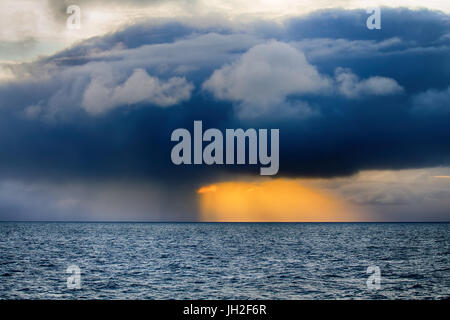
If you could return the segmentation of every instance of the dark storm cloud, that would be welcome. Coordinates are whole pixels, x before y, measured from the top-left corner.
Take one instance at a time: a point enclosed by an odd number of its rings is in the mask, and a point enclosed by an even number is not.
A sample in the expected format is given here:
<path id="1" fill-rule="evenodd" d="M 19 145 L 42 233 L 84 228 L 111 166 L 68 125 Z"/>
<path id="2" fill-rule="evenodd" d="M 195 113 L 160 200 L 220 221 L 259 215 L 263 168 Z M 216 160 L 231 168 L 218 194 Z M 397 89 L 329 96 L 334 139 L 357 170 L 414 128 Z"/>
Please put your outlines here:
<path id="1" fill-rule="evenodd" d="M 174 166 L 170 160 L 170 133 L 178 127 L 192 129 L 193 120 L 203 120 L 204 128 L 280 128 L 280 176 L 331 176 L 348 175 L 364 169 L 393 169 L 450 165 L 450 139 L 449 112 L 429 113 L 426 118 L 413 111 L 420 96 L 445 90 L 450 82 L 449 17 L 436 12 L 383 9 L 382 30 L 368 31 L 364 24 L 368 15 L 363 11 L 323 11 L 301 18 L 291 19 L 281 26 L 261 21 L 239 31 L 225 28 L 200 28 L 172 22 L 161 25 L 137 25 L 108 36 L 87 40 L 72 48 L 16 70 L 17 74 L 23 74 L 23 80 L 0 86 L 1 113 L 0 124 L 0 175 L 8 178 L 57 180 L 72 179 L 102 180 L 115 179 L 146 181 L 171 187 L 194 186 L 242 173 L 258 174 L 259 168 L 215 166 Z M 241 117 L 239 111 L 257 101 L 244 98 L 238 94 L 218 97 L 215 90 L 205 90 L 204 83 L 218 70 L 245 70 L 250 67 L 242 56 L 257 44 L 276 43 L 274 53 L 302 63 L 316 73 L 323 86 L 303 87 L 289 85 L 289 79 L 283 76 L 279 79 L 267 112 L 255 118 Z M 110 97 L 131 78 L 136 69 L 142 69 L 144 80 L 161 82 L 161 88 L 166 88 L 176 80 L 188 94 L 169 105 L 160 105 L 150 97 L 132 98 L 119 95 L 123 105 L 112 101 L 94 115 L 85 99 L 88 87 L 99 88 L 92 93 L 107 92 L 94 97 L 102 101 Z M 305 108 L 311 112 L 310 116 L 277 117 L 281 109 Z M 346 70 L 351 95 L 343 95 L 335 70 Z M 254 49 L 255 56 L 261 59 L 272 58 Z M 395 90 L 383 91 L 387 83 L 394 84 Z M 154 94 L 168 94 L 171 90 Z"/>

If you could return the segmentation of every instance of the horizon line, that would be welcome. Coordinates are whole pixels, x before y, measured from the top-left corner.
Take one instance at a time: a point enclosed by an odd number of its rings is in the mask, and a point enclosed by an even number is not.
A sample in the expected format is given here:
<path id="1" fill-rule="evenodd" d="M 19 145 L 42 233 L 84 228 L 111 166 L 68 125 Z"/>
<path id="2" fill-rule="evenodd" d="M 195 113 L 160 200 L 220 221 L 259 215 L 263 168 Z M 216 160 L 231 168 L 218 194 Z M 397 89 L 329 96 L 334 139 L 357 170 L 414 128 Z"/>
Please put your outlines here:
<path id="1" fill-rule="evenodd" d="M 276 224 L 294 224 L 307 223 L 311 224 L 320 223 L 331 223 L 335 224 L 354 223 L 450 223 L 450 220 L 438 221 L 135 221 L 129 220 L 125 221 L 109 220 L 94 220 L 90 221 L 78 220 L 0 220 L 0 223 L 6 223 L 10 222 L 23 223 L 187 223 L 210 224 L 216 223 L 229 224 Z"/>

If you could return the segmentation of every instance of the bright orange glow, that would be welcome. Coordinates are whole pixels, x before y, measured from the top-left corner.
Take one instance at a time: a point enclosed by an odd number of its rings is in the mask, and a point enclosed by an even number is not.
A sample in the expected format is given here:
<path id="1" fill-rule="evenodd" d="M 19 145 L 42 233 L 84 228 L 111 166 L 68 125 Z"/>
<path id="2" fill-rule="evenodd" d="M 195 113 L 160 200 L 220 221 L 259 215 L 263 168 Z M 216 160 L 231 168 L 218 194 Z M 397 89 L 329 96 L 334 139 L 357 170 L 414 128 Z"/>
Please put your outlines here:
<path id="1" fill-rule="evenodd" d="M 213 192 L 217 191 L 217 187 L 215 185 L 211 185 L 209 186 L 205 186 L 200 188 L 197 192 L 199 194 L 211 192 Z"/>
<path id="2" fill-rule="evenodd" d="M 201 220 L 213 222 L 330 222 L 361 221 L 360 216 L 355 208 L 343 200 L 332 194 L 322 190 L 303 185 L 299 180 L 278 179 L 259 182 L 227 182 L 199 188 Z"/>

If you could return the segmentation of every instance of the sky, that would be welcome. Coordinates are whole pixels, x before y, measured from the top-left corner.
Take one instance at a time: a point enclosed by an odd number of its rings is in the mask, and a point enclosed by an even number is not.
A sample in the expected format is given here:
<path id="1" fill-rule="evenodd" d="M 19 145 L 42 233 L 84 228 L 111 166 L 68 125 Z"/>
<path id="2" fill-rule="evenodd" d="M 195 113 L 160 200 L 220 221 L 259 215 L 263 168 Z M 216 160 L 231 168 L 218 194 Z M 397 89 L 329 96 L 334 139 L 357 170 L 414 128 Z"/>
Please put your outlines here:
<path id="1" fill-rule="evenodd" d="M 450 221 L 450 4 L 446 1 L 257 1 L 190 1 L 186 0 L 70 1 L 18 1 L 0 0 L 0 220 L 149 221 Z M 277 175 L 265 178 L 259 175 L 259 165 L 217 165 L 175 166 L 170 159 L 172 131 L 178 128 L 193 130 L 194 120 L 202 120 L 204 128 L 278 128 L 280 132 L 280 167 Z M 77 4 L 81 10 L 80 29 L 67 28 L 67 5 Z M 367 29 L 368 7 L 380 7 L 381 29 Z"/>

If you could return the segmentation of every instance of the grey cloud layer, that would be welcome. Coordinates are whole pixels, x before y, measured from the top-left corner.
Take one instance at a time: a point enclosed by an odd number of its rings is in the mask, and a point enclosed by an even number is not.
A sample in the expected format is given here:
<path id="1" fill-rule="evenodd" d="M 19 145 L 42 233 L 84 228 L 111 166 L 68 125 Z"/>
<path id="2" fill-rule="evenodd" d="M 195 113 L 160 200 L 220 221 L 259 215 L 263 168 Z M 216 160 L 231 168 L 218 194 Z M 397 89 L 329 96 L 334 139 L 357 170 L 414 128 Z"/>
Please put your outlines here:
<path id="1" fill-rule="evenodd" d="M 267 41 L 250 36 L 240 35 L 227 36 L 214 33 L 210 33 L 167 44 L 146 45 L 136 48 L 126 49 L 119 44 L 106 53 L 89 51 L 83 59 L 89 59 L 89 63 L 74 66 L 68 65 L 58 68 L 49 63 L 31 67 L 31 83 L 39 87 L 44 82 L 57 87 L 49 98 L 31 102 L 24 110 L 27 115 L 36 116 L 52 117 L 69 109 L 80 108 L 93 115 L 100 114 L 117 107 L 142 103 L 159 106 L 169 106 L 178 104 L 189 99 L 195 85 L 179 74 L 190 75 L 205 68 L 218 67 L 201 86 L 219 99 L 240 102 L 239 109 L 240 115 L 251 118 L 271 112 L 277 107 L 291 109 L 296 109 L 285 100 L 290 95 L 322 94 L 327 95 L 335 93 L 351 98 L 372 95 L 387 95 L 401 93 L 403 89 L 394 79 L 377 76 L 361 80 L 349 69 L 337 68 L 333 77 L 319 72 L 316 67 L 308 62 L 303 52 L 291 44 L 277 41 Z M 306 102 L 298 102 L 297 106 L 301 114 L 312 113 Z M 79 57 L 68 57 L 68 61 L 58 56 L 54 61 L 66 63 Z M 71 108 L 61 109 L 61 104 L 67 104 L 67 97 L 71 97 Z M 168 79 L 162 79 L 148 73 L 143 67 L 158 75 L 162 75 Z M 70 83 L 74 77 L 79 82 L 75 85 Z M 244 52 L 239 55 L 236 50 Z"/>

